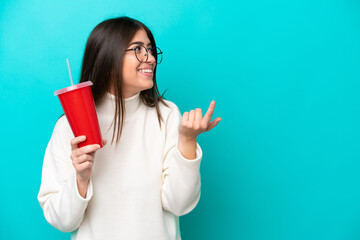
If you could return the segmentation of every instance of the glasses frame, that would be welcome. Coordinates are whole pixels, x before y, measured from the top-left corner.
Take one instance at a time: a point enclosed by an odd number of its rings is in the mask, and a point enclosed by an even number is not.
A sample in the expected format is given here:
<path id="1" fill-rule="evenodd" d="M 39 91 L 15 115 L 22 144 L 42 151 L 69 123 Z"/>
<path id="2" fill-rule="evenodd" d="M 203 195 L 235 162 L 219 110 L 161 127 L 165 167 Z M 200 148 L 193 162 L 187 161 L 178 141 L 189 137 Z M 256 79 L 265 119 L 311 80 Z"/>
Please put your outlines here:
<path id="1" fill-rule="evenodd" d="M 146 63 L 148 59 L 149 51 L 150 51 L 150 54 L 155 57 L 151 52 L 151 50 L 150 50 L 144 46 L 135 46 L 135 47 L 130 49 L 126 49 L 125 52 L 130 51 L 134 51 L 134 53 L 137 59 L 140 63 Z M 136 48 L 139 47 L 145 48 L 146 53 L 146 57 L 145 61 L 141 61 L 138 56 L 136 52 Z M 156 59 L 156 63 L 159 64 L 162 62 L 163 54 L 163 53 L 159 47 L 155 47 L 157 48 L 155 49 L 159 51 L 156 51 L 156 56 L 157 54 Z M 158 63 L 159 57 L 160 54 L 160 60 Z"/>

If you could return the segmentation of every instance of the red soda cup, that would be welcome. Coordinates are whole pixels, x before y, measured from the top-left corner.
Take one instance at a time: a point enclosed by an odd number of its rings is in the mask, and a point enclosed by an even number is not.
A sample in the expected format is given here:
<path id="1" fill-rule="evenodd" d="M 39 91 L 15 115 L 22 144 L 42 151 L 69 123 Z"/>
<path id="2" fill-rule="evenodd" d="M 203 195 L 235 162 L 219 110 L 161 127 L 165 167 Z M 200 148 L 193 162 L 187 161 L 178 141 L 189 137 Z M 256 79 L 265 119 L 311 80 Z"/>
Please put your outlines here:
<path id="1" fill-rule="evenodd" d="M 99 124 L 97 116 L 93 97 L 91 89 L 91 85 L 93 85 L 91 81 L 85 82 L 70 86 L 66 88 L 55 91 L 54 95 L 58 97 L 71 128 L 75 137 L 86 135 L 86 140 L 78 144 L 79 148 L 80 147 L 93 144 L 98 144 L 103 148 L 102 142 L 102 138 Z"/>

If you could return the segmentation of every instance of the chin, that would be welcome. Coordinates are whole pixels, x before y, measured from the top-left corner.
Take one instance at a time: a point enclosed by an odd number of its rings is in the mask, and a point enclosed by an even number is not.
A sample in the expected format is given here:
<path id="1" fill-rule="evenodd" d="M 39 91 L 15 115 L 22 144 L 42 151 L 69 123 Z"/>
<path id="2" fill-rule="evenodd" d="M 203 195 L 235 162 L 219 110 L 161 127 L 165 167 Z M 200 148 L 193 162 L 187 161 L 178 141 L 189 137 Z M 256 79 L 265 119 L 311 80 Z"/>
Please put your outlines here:
<path id="1" fill-rule="evenodd" d="M 147 90 L 152 88 L 154 85 L 153 81 L 148 79 L 144 81 L 142 81 L 141 88 L 142 90 L 141 91 Z"/>
<path id="2" fill-rule="evenodd" d="M 153 86 L 154 85 L 142 88 L 141 92 L 142 91 L 143 91 L 151 89 Z"/>
<path id="3" fill-rule="evenodd" d="M 151 89 L 154 85 L 152 81 L 151 84 L 149 84 L 147 89 Z"/>

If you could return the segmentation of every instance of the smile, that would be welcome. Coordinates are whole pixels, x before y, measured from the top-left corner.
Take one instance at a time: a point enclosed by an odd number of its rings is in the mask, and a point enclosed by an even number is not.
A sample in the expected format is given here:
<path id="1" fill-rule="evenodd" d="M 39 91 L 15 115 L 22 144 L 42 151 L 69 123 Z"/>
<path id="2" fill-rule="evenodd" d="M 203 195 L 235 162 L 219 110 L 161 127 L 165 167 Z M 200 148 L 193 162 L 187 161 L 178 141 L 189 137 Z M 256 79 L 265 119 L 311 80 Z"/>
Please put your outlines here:
<path id="1" fill-rule="evenodd" d="M 140 69 L 137 71 L 144 73 L 153 73 L 152 69 Z"/>

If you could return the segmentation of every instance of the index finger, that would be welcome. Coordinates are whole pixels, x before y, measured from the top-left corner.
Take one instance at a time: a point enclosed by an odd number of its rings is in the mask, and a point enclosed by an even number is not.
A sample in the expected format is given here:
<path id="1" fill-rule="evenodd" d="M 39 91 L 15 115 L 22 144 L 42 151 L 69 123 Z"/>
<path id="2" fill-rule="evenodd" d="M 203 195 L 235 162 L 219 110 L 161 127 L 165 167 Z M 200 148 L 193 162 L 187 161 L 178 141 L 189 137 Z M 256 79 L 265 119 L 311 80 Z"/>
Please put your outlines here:
<path id="1" fill-rule="evenodd" d="M 87 145 L 82 147 L 77 150 L 76 154 L 79 156 L 83 154 L 89 154 L 95 152 L 100 149 L 100 145 L 98 144 L 93 144 L 91 145 Z"/>
<path id="2" fill-rule="evenodd" d="M 211 119 L 213 114 L 216 103 L 215 101 L 211 101 L 210 105 L 203 119 L 207 122 L 210 122 Z"/>
<path id="3" fill-rule="evenodd" d="M 86 136 L 82 135 L 84 136 L 80 136 L 75 138 L 71 140 L 71 146 L 72 150 L 74 150 L 78 148 L 78 144 L 86 140 Z"/>

